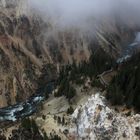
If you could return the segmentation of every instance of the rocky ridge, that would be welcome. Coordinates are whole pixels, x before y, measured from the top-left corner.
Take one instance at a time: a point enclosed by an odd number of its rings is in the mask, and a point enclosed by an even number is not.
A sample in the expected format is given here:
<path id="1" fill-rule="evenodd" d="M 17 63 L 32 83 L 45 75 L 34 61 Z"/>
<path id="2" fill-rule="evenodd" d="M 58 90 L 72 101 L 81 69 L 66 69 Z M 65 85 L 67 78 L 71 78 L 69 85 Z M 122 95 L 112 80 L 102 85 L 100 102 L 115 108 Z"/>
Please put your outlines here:
<path id="1" fill-rule="evenodd" d="M 140 137 L 140 130 L 139 125 L 140 116 L 139 114 L 135 114 L 135 115 L 130 113 L 130 115 L 122 113 L 118 112 L 110 107 L 107 102 L 105 98 L 100 94 L 102 93 L 97 93 L 94 95 L 92 95 L 84 105 L 77 107 L 72 116 L 73 123 L 71 124 L 70 133 L 71 131 L 71 136 L 75 137 L 78 140 L 86 139 L 88 140 L 92 139 L 97 140 L 105 140 L 103 139 L 115 140 L 119 139 L 123 140 L 127 139 L 128 140 L 138 140 Z"/>

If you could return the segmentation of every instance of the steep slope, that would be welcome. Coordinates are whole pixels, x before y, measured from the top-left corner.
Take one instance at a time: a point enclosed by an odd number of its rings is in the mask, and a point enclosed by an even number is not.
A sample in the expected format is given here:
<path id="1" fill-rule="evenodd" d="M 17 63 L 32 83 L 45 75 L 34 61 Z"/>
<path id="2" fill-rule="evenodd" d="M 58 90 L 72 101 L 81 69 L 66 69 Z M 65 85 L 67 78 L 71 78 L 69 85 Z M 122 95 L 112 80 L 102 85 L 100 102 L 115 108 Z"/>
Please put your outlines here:
<path id="1" fill-rule="evenodd" d="M 87 61 L 91 53 L 96 48 L 101 47 L 113 57 L 117 57 L 121 51 L 121 45 L 124 46 L 133 38 L 133 32 L 127 29 L 123 30 L 114 23 L 109 26 L 108 27 L 108 23 L 104 22 L 101 27 L 99 26 L 94 37 L 89 37 L 86 33 L 82 33 L 77 29 L 58 31 L 55 26 L 48 21 L 45 20 L 34 12 L 34 10 L 29 8 L 28 1 L 16 0 L 1 0 L 0 3 L 0 104 L 0 108 L 9 105 L 14 104 L 18 102 L 23 101 L 33 94 L 38 86 L 38 78 L 40 77 L 42 68 L 49 64 L 54 65 L 58 73 L 59 71 L 59 67 L 67 63 L 71 63 L 75 60 L 77 63 L 81 61 L 86 60 Z"/>
<path id="2" fill-rule="evenodd" d="M 82 39 L 78 42 L 78 38 L 72 36 L 72 34 L 65 33 L 61 33 L 60 37 L 58 32 L 55 38 L 51 35 L 45 35 L 49 30 L 47 23 L 43 22 L 41 18 L 35 16 L 31 17 L 25 15 L 25 11 L 21 8 L 22 2 L 20 5 L 20 1 L 16 4 L 17 1 L 1 1 L 0 18 L 1 19 L 0 24 L 0 62 L 1 60 L 0 67 L 0 94 L 1 92 L 0 99 L 0 107 L 2 107 L 13 104 L 17 102 L 22 101 L 26 99 L 33 94 L 38 85 L 38 79 L 40 76 L 42 68 L 46 65 L 50 63 L 52 65 L 61 63 L 62 64 L 69 62 L 72 62 L 73 59 L 77 59 L 77 61 L 88 58 L 89 54 L 88 49 L 86 49 L 87 46 Z M 70 46 L 75 47 L 73 51 Z M 21 11 L 18 10 L 21 9 Z"/>

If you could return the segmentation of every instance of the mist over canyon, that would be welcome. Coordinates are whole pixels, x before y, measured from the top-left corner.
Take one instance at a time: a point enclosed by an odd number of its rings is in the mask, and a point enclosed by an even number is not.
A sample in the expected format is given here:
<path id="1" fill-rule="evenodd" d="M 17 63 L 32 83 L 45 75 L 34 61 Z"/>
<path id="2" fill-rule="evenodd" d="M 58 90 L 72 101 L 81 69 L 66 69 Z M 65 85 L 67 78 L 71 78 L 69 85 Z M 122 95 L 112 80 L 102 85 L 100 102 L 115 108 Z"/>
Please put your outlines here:
<path id="1" fill-rule="evenodd" d="M 92 139 L 99 140 L 112 139 L 135 140 L 140 139 L 140 130 L 139 123 L 140 117 L 139 113 L 140 107 L 140 86 L 139 82 L 140 74 L 140 52 L 140 0 L 59 0 L 0 0 L 0 123 L 1 127 L 0 140 L 23 140 L 27 139 L 36 140 L 80 140 L 84 139 L 88 140 Z"/>
<path id="2" fill-rule="evenodd" d="M 67 1 L 69 0 L 44 0 L 40 1 L 34 0 L 30 0 L 29 3 L 29 7 L 33 8 L 45 18 L 50 20 L 54 23 L 54 25 L 58 26 L 62 29 L 76 27 L 74 28 L 86 29 L 89 31 L 96 29 L 97 25 L 102 23 L 104 20 L 110 23 L 111 25 L 111 22 L 116 22 L 125 24 L 131 27 L 131 22 L 133 27 L 134 26 L 139 25 L 140 21 L 139 15 L 138 13 L 140 12 L 139 8 L 140 2 L 137 0 L 132 1 L 130 0 L 117 0 L 119 1 L 111 0 L 106 0 L 100 1 L 102 0 L 87 0 L 89 1 L 84 0 L 80 0 L 74 1 L 76 0 Z M 93 25 L 96 23 L 95 28 Z"/>

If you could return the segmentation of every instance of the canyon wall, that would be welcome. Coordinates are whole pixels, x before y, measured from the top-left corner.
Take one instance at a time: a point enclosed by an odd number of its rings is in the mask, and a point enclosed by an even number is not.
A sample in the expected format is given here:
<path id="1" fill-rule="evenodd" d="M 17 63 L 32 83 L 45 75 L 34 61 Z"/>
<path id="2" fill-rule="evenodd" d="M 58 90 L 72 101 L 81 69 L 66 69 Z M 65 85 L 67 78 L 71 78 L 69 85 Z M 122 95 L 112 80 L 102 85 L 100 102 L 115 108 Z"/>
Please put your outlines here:
<path id="1" fill-rule="evenodd" d="M 42 69 L 48 65 L 53 65 L 55 70 L 59 73 L 59 67 L 68 63 L 72 63 L 74 60 L 78 63 L 82 61 L 87 61 L 91 53 L 99 47 L 101 47 L 110 55 L 115 58 L 121 53 L 122 47 L 128 44 L 133 36 L 133 31 L 121 27 L 115 23 L 109 24 L 105 22 L 100 25 L 93 36 L 88 36 L 87 33 L 79 31 L 78 29 L 64 30 L 57 30 L 57 28 L 54 24 L 49 21 L 44 20 L 41 16 L 34 11 L 34 9 L 30 9 L 29 5 L 27 0 L 1 0 L 0 3 L 0 107 L 3 107 L 17 103 L 25 100 L 33 94 L 38 87 L 39 79 L 42 73 Z"/>

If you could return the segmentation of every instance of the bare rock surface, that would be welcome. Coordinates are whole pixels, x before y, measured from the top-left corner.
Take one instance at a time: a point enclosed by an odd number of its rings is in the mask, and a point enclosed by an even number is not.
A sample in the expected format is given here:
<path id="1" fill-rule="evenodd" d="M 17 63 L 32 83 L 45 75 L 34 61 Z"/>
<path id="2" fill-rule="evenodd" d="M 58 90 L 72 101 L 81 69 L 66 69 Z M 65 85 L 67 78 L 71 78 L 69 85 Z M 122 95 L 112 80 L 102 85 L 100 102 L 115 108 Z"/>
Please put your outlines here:
<path id="1" fill-rule="evenodd" d="M 71 136 L 75 136 L 77 140 L 87 139 L 100 140 L 106 140 L 104 139 L 111 140 L 118 140 L 116 139 L 125 140 L 138 140 L 140 137 L 139 129 L 140 124 L 139 119 L 140 121 L 140 115 L 138 114 L 127 116 L 121 113 L 116 112 L 116 111 L 108 106 L 106 99 L 102 96 L 101 97 L 101 93 L 97 93 L 94 95 L 92 95 L 84 105 L 77 107 L 72 116 L 72 122 L 70 130 L 71 132 Z"/>

